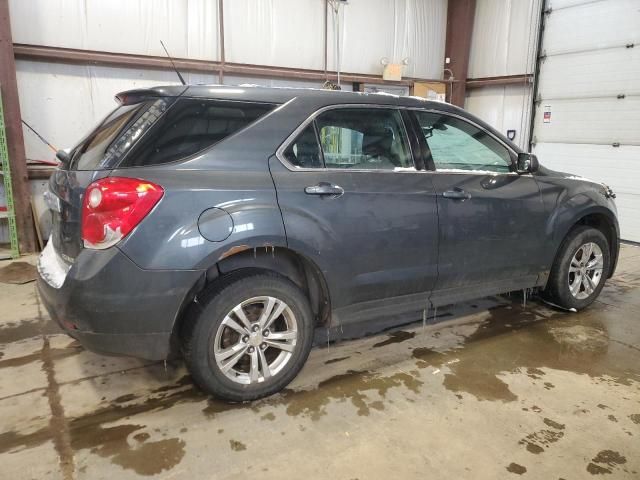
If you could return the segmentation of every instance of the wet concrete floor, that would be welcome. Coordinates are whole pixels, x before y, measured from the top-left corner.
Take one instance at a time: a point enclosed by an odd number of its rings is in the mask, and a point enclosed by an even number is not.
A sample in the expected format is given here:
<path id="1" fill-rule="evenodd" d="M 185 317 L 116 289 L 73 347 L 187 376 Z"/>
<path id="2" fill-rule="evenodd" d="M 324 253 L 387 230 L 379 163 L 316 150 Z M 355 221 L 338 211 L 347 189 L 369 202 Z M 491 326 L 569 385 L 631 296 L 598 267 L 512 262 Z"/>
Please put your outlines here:
<path id="1" fill-rule="evenodd" d="M 39 303 L 34 284 L 0 286 L 0 478 L 14 479 L 245 478 L 333 478 L 337 479 L 416 478 L 600 478 L 640 478 L 640 248 L 624 246 L 616 276 L 608 282 L 599 300 L 590 308 L 577 314 L 555 310 L 534 299 L 523 306 L 522 296 L 496 297 L 438 311 L 439 323 L 424 326 L 419 322 L 375 336 L 314 349 L 300 376 L 280 395 L 246 405 L 228 405 L 208 398 L 193 385 L 183 366 L 96 355 L 87 351 L 53 327 Z"/>

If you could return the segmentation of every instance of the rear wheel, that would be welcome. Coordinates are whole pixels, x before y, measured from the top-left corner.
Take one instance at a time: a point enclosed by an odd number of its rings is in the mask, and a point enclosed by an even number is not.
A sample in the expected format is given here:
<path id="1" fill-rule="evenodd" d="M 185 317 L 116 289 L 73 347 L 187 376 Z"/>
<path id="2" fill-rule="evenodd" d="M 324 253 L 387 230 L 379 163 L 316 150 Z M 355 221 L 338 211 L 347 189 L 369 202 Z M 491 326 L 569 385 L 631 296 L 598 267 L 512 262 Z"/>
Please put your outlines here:
<path id="1" fill-rule="evenodd" d="M 550 277 L 544 295 L 551 301 L 562 307 L 580 309 L 587 307 L 598 297 L 604 285 L 607 274 L 610 268 L 610 253 L 608 241 L 602 232 L 592 227 L 580 226 L 575 228 L 568 234 L 561 247 L 551 271 Z"/>
<path id="2" fill-rule="evenodd" d="M 188 320 L 183 337 L 185 359 L 195 381 L 205 390 L 224 400 L 235 401 L 248 401 L 276 393 L 287 385 L 297 374 L 304 364 L 311 348 L 313 332 L 313 319 L 307 299 L 303 293 L 295 284 L 276 274 L 257 271 L 245 272 L 240 271 L 215 285 L 198 301 L 203 309 Z"/>

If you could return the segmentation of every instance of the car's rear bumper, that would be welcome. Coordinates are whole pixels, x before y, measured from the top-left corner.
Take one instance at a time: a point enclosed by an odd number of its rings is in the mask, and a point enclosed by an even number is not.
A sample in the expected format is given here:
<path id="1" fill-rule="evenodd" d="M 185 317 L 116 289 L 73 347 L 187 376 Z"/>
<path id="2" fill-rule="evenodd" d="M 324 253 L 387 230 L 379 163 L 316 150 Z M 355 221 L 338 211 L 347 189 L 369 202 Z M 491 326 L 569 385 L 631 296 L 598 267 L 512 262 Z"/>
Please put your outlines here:
<path id="1" fill-rule="evenodd" d="M 52 258 L 57 258 L 52 246 L 48 245 L 38 263 L 38 287 L 42 301 L 53 320 L 88 349 L 104 353 L 126 355 L 155 360 L 166 358 L 170 354 L 171 338 L 174 324 L 192 290 L 202 275 L 202 271 L 188 270 L 143 270 L 116 247 L 101 251 L 83 250 L 67 272 L 58 270 L 64 262 L 51 262 Z"/>

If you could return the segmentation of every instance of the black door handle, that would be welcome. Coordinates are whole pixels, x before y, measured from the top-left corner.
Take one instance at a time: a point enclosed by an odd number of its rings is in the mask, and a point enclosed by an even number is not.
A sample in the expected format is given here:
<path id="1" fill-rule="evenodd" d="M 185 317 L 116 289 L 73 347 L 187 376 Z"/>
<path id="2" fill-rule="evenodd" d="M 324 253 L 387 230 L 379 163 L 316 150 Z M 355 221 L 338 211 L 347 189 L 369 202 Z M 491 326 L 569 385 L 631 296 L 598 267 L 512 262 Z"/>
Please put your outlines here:
<path id="1" fill-rule="evenodd" d="M 326 182 L 319 182 L 318 184 L 313 186 L 309 186 L 305 188 L 305 193 L 309 195 L 332 196 L 339 196 L 344 193 L 344 189 L 342 187 Z"/>
<path id="2" fill-rule="evenodd" d="M 455 190 L 451 190 L 443 192 L 442 195 L 443 197 L 452 199 L 461 200 L 466 200 L 471 198 L 471 195 L 463 190 L 459 189 L 453 189 Z"/>

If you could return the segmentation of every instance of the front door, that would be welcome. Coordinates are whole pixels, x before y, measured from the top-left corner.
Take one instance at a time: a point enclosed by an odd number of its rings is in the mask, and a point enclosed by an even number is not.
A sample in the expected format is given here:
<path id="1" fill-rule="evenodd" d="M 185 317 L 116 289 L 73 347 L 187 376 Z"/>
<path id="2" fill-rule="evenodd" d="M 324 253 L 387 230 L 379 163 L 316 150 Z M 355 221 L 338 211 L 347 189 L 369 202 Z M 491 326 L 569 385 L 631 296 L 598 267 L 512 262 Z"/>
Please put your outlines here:
<path id="1" fill-rule="evenodd" d="M 533 286 L 542 270 L 542 239 L 545 223 L 545 211 L 537 183 L 530 174 L 519 175 L 513 171 L 513 154 L 508 147 L 490 133 L 460 117 L 435 112 L 417 111 L 415 114 L 427 145 L 428 164 L 436 171 L 432 173 L 434 187 L 437 194 L 440 237 L 438 263 L 439 274 L 432 301 L 441 304 L 493 293 L 503 292 Z"/>
<path id="2" fill-rule="evenodd" d="M 400 111 L 394 108 L 354 107 L 335 107 L 318 115 L 300 128 L 291 141 L 279 150 L 278 155 L 269 160 L 286 231 L 289 247 L 315 262 L 327 279 L 334 316 L 344 322 L 362 320 L 404 312 L 420 311 L 424 308 L 437 277 L 437 253 L 438 233 L 436 200 L 429 172 L 415 170 L 407 133 Z"/>

